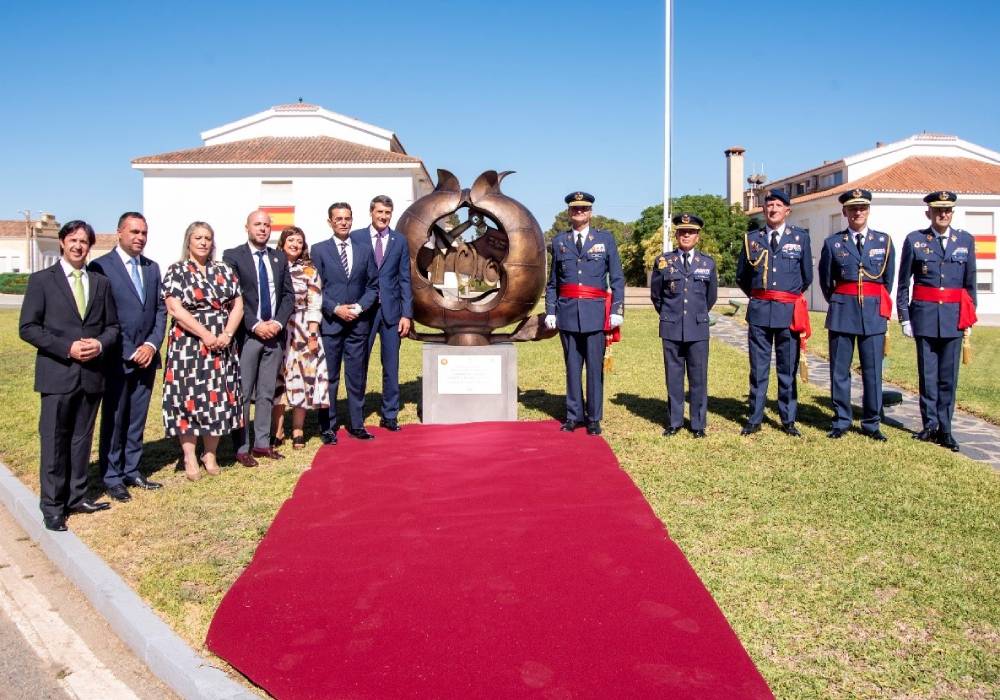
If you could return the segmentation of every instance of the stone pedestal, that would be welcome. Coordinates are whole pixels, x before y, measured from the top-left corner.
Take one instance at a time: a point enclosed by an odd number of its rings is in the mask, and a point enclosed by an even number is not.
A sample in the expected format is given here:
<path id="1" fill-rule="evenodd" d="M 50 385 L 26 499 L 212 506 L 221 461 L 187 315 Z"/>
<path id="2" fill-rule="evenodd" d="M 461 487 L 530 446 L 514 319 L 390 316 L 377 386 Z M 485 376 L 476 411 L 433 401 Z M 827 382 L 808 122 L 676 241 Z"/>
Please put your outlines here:
<path id="1" fill-rule="evenodd" d="M 486 346 L 451 346 L 442 344 L 424 343 L 423 349 L 422 395 L 421 410 L 422 422 L 430 424 L 447 424 L 490 421 L 517 421 L 517 350 L 511 342 Z"/>

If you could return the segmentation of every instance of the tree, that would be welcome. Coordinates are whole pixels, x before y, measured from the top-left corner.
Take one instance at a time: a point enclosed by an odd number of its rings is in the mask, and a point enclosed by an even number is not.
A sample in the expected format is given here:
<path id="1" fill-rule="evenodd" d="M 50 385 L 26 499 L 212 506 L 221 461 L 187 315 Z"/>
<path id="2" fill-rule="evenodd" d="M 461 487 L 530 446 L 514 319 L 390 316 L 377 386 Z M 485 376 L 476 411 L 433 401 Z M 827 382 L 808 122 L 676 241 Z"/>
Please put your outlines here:
<path id="1" fill-rule="evenodd" d="M 619 247 L 631 239 L 631 232 L 632 224 L 595 214 L 591 220 L 591 227 L 610 231 Z M 568 216 L 568 212 L 564 209 L 556 216 L 552 225 L 543 235 L 547 244 L 558 232 L 569 230 L 571 226 Z"/>
<path id="2" fill-rule="evenodd" d="M 622 247 L 621 251 L 622 263 L 627 285 L 635 286 L 645 286 L 647 282 L 647 265 L 644 260 L 647 246 L 653 245 L 651 239 L 657 235 L 662 242 L 663 214 L 663 204 L 657 204 L 643 210 L 638 220 L 633 224 L 630 244 Z M 661 253 L 663 244 L 659 244 Z"/>

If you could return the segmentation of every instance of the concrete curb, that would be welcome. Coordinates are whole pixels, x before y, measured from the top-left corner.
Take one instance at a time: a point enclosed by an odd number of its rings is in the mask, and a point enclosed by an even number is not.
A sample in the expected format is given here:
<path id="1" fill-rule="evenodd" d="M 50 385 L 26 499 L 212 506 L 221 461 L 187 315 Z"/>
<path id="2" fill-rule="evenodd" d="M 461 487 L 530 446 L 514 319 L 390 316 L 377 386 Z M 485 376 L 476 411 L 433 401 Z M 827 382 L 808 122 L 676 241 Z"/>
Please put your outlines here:
<path id="1" fill-rule="evenodd" d="M 260 700 L 258 696 L 232 680 L 193 650 L 161 620 L 117 574 L 72 532 L 52 533 L 44 528 L 38 507 L 38 497 L 25 487 L 4 464 L 0 463 L 0 500 L 19 524 L 67 578 L 77 586 L 99 613 L 105 617 L 114 631 L 150 669 L 158 677 L 181 697 L 193 700 Z"/>

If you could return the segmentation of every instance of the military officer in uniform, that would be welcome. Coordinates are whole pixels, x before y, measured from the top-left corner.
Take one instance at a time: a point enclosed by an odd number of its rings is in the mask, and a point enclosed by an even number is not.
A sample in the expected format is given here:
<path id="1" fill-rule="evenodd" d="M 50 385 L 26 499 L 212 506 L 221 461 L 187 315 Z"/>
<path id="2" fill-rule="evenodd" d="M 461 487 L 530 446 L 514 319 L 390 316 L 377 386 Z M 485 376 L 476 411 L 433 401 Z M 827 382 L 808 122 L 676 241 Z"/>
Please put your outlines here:
<path id="1" fill-rule="evenodd" d="M 737 263 L 737 281 L 742 291 L 750 297 L 747 313 L 750 374 L 749 381 L 749 417 L 741 432 L 742 436 L 758 432 L 763 417 L 769 379 L 770 359 L 773 347 L 775 357 L 778 383 L 778 406 L 783 432 L 794 437 L 802 435 L 795 425 L 797 409 L 797 392 L 796 375 L 800 358 L 800 346 L 811 333 L 807 303 L 803 294 L 812 282 L 813 267 L 809 233 L 786 222 L 791 210 L 789 196 L 783 190 L 770 190 L 765 198 L 764 211 L 766 224 L 764 228 L 747 233 Z"/>
<path id="2" fill-rule="evenodd" d="M 684 409 L 684 378 L 686 369 L 689 384 L 690 430 L 695 438 L 705 438 L 707 407 L 707 375 L 709 348 L 709 311 L 717 300 L 718 280 L 715 262 L 711 257 L 695 250 L 704 221 L 693 214 L 683 213 L 672 217 L 678 248 L 658 256 L 654 264 L 650 286 L 651 299 L 660 319 L 659 332 L 662 342 L 668 402 L 668 423 L 662 434 L 670 438 L 682 428 Z"/>
<path id="3" fill-rule="evenodd" d="M 889 235 L 867 228 L 872 194 L 868 190 L 855 189 L 842 194 L 839 199 L 849 227 L 826 238 L 821 252 L 818 273 L 821 290 L 829 305 L 825 325 L 828 330 L 831 377 L 831 396 L 834 412 L 833 425 L 827 436 L 834 439 L 842 437 L 850 428 L 852 421 L 851 390 L 851 367 L 856 343 L 861 364 L 863 388 L 863 412 L 861 428 L 864 435 L 878 441 L 887 440 L 880 428 L 882 405 L 882 369 L 886 331 L 892 308 L 890 292 L 895 274 L 894 260 L 895 252 Z"/>
<path id="4" fill-rule="evenodd" d="M 558 234 L 552 239 L 550 272 L 545 298 L 546 311 L 545 324 L 550 329 L 559 328 L 566 369 L 566 418 L 560 429 L 568 432 L 585 425 L 589 435 L 600 435 L 603 409 L 603 360 L 606 344 L 617 340 L 623 320 L 625 283 L 621 262 L 613 235 L 608 231 L 590 228 L 594 196 L 578 191 L 565 196 L 572 229 Z M 586 404 L 583 398 L 581 372 L 586 369 Z"/>
<path id="5" fill-rule="evenodd" d="M 917 348 L 922 428 L 914 437 L 922 441 L 933 441 L 955 452 L 960 449 L 951 432 L 962 340 L 976 321 L 976 258 L 974 237 L 968 232 L 950 227 L 957 195 L 949 191 L 935 191 L 923 198 L 928 205 L 926 215 L 931 223 L 930 227 L 907 234 L 901 251 L 897 295 L 897 310 L 904 335 L 914 338 Z M 913 281 L 912 297 L 910 293 L 911 277 Z"/>

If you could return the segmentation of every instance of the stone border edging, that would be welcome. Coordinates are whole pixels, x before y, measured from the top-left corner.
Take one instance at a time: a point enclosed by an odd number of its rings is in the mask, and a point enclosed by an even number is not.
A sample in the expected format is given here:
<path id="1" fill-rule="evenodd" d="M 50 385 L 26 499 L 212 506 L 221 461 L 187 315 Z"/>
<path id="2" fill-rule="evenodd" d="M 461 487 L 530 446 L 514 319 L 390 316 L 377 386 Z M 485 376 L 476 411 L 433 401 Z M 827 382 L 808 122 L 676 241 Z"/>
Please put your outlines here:
<path id="1" fill-rule="evenodd" d="M 210 664 L 190 647 L 160 619 L 144 601 L 99 557 L 72 532 L 51 533 L 44 529 L 38 508 L 38 497 L 25 487 L 4 464 L 0 461 L 0 501 L 32 539 L 38 544 L 50 560 L 86 597 L 128 647 L 171 689 L 186 700 L 259 700 L 259 697 L 229 678 L 224 672 Z"/>

